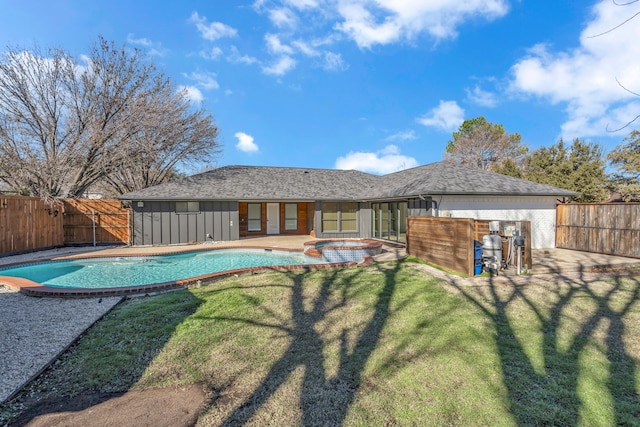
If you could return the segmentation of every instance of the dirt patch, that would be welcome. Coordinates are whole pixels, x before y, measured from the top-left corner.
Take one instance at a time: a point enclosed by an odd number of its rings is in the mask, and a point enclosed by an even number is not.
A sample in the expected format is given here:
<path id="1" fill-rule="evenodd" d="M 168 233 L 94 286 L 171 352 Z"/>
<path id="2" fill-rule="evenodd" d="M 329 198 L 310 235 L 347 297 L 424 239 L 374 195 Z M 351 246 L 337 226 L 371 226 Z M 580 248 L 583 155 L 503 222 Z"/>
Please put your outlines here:
<path id="1" fill-rule="evenodd" d="M 196 424 L 201 409 L 206 399 L 206 395 L 201 384 L 195 384 L 182 387 L 130 391 L 125 393 L 84 395 L 72 398 L 44 400 L 22 411 L 22 415 L 9 425 L 14 426 L 115 426 L 133 425 L 138 426 L 156 426 L 163 425 L 180 427 L 192 426 Z"/>

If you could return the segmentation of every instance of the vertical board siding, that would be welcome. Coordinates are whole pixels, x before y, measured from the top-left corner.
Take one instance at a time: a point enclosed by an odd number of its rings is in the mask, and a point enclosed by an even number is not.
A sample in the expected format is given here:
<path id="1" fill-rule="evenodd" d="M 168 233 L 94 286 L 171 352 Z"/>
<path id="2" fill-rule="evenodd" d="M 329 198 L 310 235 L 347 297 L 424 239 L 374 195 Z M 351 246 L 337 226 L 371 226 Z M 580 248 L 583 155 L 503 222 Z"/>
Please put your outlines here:
<path id="1" fill-rule="evenodd" d="M 181 244 L 212 241 L 206 237 L 209 233 L 214 241 L 222 241 L 235 240 L 239 239 L 237 202 L 223 201 L 200 201 L 200 211 L 192 213 L 175 213 L 175 202 L 165 201 L 145 201 L 142 207 L 137 207 L 137 202 L 133 202 L 134 244 L 138 245 Z"/>
<path id="2" fill-rule="evenodd" d="M 557 219 L 556 246 L 561 248 L 613 255 L 640 258 L 640 203 L 613 203 L 609 204 L 574 204 L 558 205 L 557 210 Z"/>
<path id="3" fill-rule="evenodd" d="M 45 248 L 60 246 L 64 245 L 63 216 L 63 209 L 62 205 L 49 206 L 38 198 L 18 196 L 0 196 L 0 254 L 6 254 L 30 251 Z"/>

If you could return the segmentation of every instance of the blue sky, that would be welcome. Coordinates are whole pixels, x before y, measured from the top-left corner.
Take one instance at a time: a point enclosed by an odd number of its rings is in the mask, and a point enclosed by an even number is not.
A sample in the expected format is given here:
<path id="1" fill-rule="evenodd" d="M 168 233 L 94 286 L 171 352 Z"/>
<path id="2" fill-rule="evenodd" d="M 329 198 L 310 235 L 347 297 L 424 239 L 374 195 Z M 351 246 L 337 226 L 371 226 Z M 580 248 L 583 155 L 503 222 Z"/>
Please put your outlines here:
<path id="1" fill-rule="evenodd" d="M 60 47 L 80 57 L 99 37 L 144 50 L 161 71 L 189 92 L 193 105 L 205 107 L 215 118 L 224 148 L 215 166 L 234 164 L 354 169 L 380 174 L 441 160 L 447 143 L 464 120 L 484 115 L 489 122 L 502 124 L 508 132 L 520 132 L 524 143 L 533 149 L 576 137 L 601 144 L 606 152 L 619 144 L 638 124 L 610 133 L 640 114 L 640 98 L 618 85 L 640 94 L 640 17 L 600 36 L 640 11 L 640 2 L 620 7 L 611 1 L 567 0 L 306 0 L 204 1 L 190 0 L 163 2 L 145 0 L 100 2 L 75 0 L 21 1 L 0 0 L 0 43 L 5 47 Z"/>

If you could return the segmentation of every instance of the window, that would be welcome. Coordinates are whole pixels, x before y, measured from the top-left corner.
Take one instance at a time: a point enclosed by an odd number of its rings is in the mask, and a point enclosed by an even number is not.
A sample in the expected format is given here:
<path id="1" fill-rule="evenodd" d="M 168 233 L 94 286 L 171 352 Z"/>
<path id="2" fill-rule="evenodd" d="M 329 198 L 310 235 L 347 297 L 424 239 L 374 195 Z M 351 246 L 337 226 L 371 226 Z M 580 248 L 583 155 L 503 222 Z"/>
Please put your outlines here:
<path id="1" fill-rule="evenodd" d="M 285 219 L 284 217 L 285 225 L 285 230 L 298 230 L 298 207 L 297 203 L 286 203 L 285 206 Z"/>
<path id="2" fill-rule="evenodd" d="M 332 202 L 321 203 L 322 217 L 322 232 L 335 232 L 339 231 L 338 226 L 338 220 L 339 214 L 338 207 L 338 203 Z"/>
<path id="3" fill-rule="evenodd" d="M 333 202 L 327 202 L 321 204 L 322 216 L 322 232 L 357 232 L 357 202 L 345 202 L 341 203 Z"/>
<path id="4" fill-rule="evenodd" d="M 177 201 L 175 207 L 175 212 L 179 214 L 188 213 L 200 213 L 200 202 L 196 201 Z"/>
<path id="5" fill-rule="evenodd" d="M 262 205 L 259 203 L 250 203 L 247 205 L 248 209 L 247 221 L 248 221 L 247 227 L 247 231 L 261 231 L 262 221 Z"/>
<path id="6" fill-rule="evenodd" d="M 340 212 L 340 230 L 343 232 L 357 232 L 357 224 L 356 220 L 357 214 L 357 203 L 353 202 L 343 203 L 342 202 Z"/>

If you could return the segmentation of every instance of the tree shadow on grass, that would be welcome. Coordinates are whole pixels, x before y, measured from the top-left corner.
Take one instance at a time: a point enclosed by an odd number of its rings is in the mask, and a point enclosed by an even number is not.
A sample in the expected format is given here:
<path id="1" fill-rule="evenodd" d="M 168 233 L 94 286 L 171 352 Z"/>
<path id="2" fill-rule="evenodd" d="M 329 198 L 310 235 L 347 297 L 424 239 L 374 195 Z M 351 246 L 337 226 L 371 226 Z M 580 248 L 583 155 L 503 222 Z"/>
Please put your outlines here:
<path id="1" fill-rule="evenodd" d="M 221 426 L 237 426 L 246 424 L 277 390 L 288 381 L 294 370 L 300 367 L 305 368 L 299 399 L 302 425 L 338 425 L 342 424 L 360 386 L 364 368 L 379 341 L 383 329 L 390 313 L 390 303 L 396 287 L 395 277 L 401 266 L 398 262 L 393 268 L 379 270 L 384 276 L 384 283 L 375 296 L 373 313 L 353 341 L 353 330 L 342 329 L 339 340 L 339 356 L 337 374 L 329 379 L 325 366 L 324 350 L 327 344 L 318 330 L 320 322 L 326 321 L 328 314 L 346 305 L 350 287 L 358 275 L 357 270 L 351 275 L 340 274 L 340 299 L 332 298 L 339 269 L 334 270 L 324 278 L 313 300 L 305 304 L 304 290 L 306 274 L 285 273 L 292 281 L 289 305 L 292 318 L 289 326 L 260 325 L 274 327 L 287 334 L 291 341 L 280 358 L 272 365 L 266 376 L 255 390 L 226 417 Z M 225 320 L 246 321 L 238 318 Z"/>
<path id="2" fill-rule="evenodd" d="M 612 276 L 604 281 L 596 275 L 582 272 L 572 274 L 556 272 L 552 279 L 541 280 L 529 279 L 530 284 L 523 284 L 520 278 L 491 277 L 486 286 L 466 287 L 450 283 L 491 320 L 496 333 L 496 344 L 511 412 L 517 425 L 638 425 L 640 417 L 640 401 L 637 387 L 638 361 L 629 353 L 628 327 L 629 315 L 640 306 L 640 281 L 638 277 Z M 523 330 L 527 321 L 539 326 L 538 331 L 528 336 Z M 530 286 L 543 286 L 545 293 L 533 292 Z M 602 380 L 600 370 L 604 365 L 606 380 Z M 593 397 L 602 392 L 606 397 Z M 602 355 L 600 361 L 596 360 L 598 352 Z M 533 339 L 537 344 L 526 340 Z"/>
<path id="3" fill-rule="evenodd" d="M 79 412 L 122 396 L 135 385 L 182 321 L 196 312 L 202 301 L 190 292 L 181 291 L 155 296 L 152 300 L 142 297 L 123 302 L 86 332 L 47 370 L 0 409 L 8 415 L 12 413 L 11 407 L 22 408 L 17 417 L 11 421 L 11 425 L 27 425 L 35 418 L 43 415 L 67 412 Z M 127 420 L 127 414 L 121 414 L 121 419 L 114 414 L 110 414 L 111 419 Z"/>

